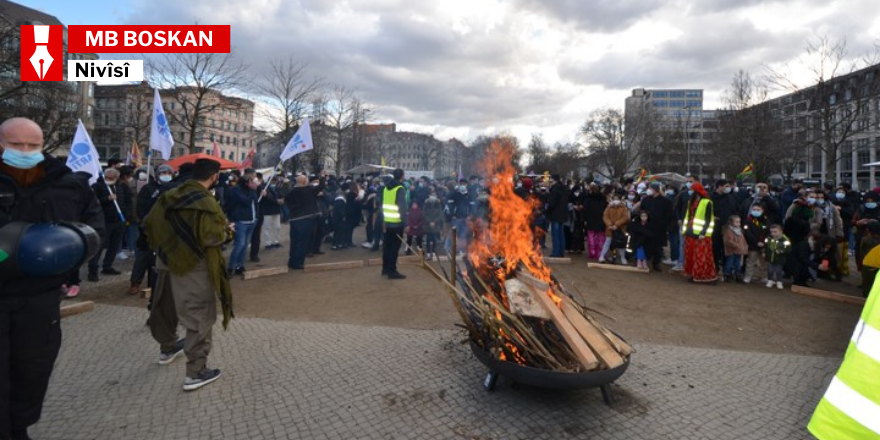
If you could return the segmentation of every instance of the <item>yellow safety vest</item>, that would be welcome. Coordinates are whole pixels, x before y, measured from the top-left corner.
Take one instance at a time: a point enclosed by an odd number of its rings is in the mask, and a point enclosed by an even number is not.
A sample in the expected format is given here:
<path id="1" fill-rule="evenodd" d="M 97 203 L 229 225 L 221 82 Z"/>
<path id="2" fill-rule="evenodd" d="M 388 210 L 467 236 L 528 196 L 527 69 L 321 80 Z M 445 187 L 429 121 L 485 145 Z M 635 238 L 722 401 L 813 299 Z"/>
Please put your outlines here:
<path id="1" fill-rule="evenodd" d="M 857 440 L 880 439 L 880 307 L 877 303 L 880 296 L 879 276 L 873 286 L 852 337 L 840 368 L 819 403 L 808 425 L 808 430 L 820 440 Z"/>
<path id="2" fill-rule="evenodd" d="M 396 202 L 397 192 L 403 187 L 399 185 L 391 189 L 386 187 L 383 192 L 383 198 L 382 211 L 384 218 L 384 222 L 387 224 L 398 224 L 402 223 L 402 217 L 398 206 Z"/>
<path id="3" fill-rule="evenodd" d="M 708 226 L 705 225 L 706 211 L 711 201 L 707 198 L 702 198 L 699 203 L 694 216 L 693 229 L 693 233 L 700 236 L 706 226 L 705 236 L 710 238 L 713 234 L 714 228 L 714 215 L 710 220 Z M 682 234 L 686 234 L 688 228 L 690 217 L 690 208 L 688 206 L 682 226 Z"/>

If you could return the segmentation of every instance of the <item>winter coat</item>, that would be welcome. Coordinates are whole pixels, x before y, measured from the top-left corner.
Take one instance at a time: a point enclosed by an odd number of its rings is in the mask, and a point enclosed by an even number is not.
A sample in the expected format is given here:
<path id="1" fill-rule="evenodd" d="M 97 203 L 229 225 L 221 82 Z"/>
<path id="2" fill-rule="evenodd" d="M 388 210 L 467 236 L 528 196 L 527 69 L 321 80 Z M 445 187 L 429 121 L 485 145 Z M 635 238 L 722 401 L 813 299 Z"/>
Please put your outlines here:
<path id="1" fill-rule="evenodd" d="M 605 210 L 608 205 L 606 198 L 601 192 L 588 192 L 586 196 L 585 209 L 586 231 L 605 231 L 605 225 L 603 219 Z"/>
<path id="2" fill-rule="evenodd" d="M 767 262 L 771 264 L 778 264 L 784 266 L 792 251 L 792 246 L 788 238 L 784 235 L 778 239 L 775 239 L 769 236 L 765 241 L 765 246 L 764 255 Z"/>
<path id="3" fill-rule="evenodd" d="M 720 225 L 725 225 L 731 215 L 736 215 L 738 212 L 738 202 L 733 194 L 720 194 L 716 192 L 713 192 L 710 197 L 712 201 L 716 227 Z"/>
<path id="4" fill-rule="evenodd" d="M 409 217 L 408 230 L 407 234 L 413 236 L 420 236 L 424 234 L 424 212 L 416 206 L 415 208 L 411 208 L 409 212 Z"/>
<path id="5" fill-rule="evenodd" d="M 279 197 L 277 192 L 277 188 L 273 185 L 263 185 L 267 193 L 259 202 L 260 210 L 263 216 L 276 215 L 280 215 L 281 211 L 281 204 L 278 203 Z"/>
<path id="6" fill-rule="evenodd" d="M 446 203 L 445 213 L 448 219 L 467 219 L 473 212 L 473 207 L 467 194 L 463 194 L 458 191 L 453 191 L 448 195 Z"/>
<path id="7" fill-rule="evenodd" d="M 661 195 L 656 197 L 646 197 L 642 199 L 640 209 L 648 212 L 654 238 L 659 240 L 665 233 L 677 230 L 677 222 L 674 211 L 673 202 Z"/>
<path id="8" fill-rule="evenodd" d="M 738 234 L 729 226 L 725 226 L 724 229 L 723 236 L 724 250 L 725 256 L 738 255 L 748 255 L 748 245 L 745 236 L 742 232 Z"/>
<path id="9" fill-rule="evenodd" d="M 613 233 L 611 226 L 613 225 L 618 227 L 622 232 L 626 232 L 626 228 L 630 218 L 629 212 L 626 205 L 622 204 L 614 206 L 609 204 L 603 215 L 603 221 L 606 226 L 605 233 L 606 237 L 611 237 Z"/>
<path id="10" fill-rule="evenodd" d="M 568 188 L 564 185 L 560 183 L 556 183 L 550 190 L 550 196 L 547 205 L 546 214 L 550 222 L 561 223 L 565 223 L 568 218 L 568 205 L 570 197 Z"/>
<path id="11" fill-rule="evenodd" d="M 104 216 L 96 197 L 88 182 L 90 175 L 83 173 L 74 173 L 60 160 L 45 154 L 45 160 L 39 165 L 44 171 L 45 177 L 33 184 L 23 188 L 0 166 L 0 227 L 14 221 L 24 221 L 34 223 L 50 221 L 65 221 L 85 223 L 101 234 L 104 228 Z M 62 284 L 68 282 L 71 272 L 55 276 L 27 277 L 19 277 L 10 280 L 0 281 L 0 296 L 5 297 L 35 295 L 52 291 L 58 292 Z"/>
<path id="12" fill-rule="evenodd" d="M 442 231 L 444 219 L 443 206 L 439 198 L 429 198 L 425 202 L 423 213 L 424 215 L 424 219 L 422 228 L 426 234 L 438 234 Z"/>
<path id="13" fill-rule="evenodd" d="M 238 185 L 230 190 L 225 208 L 229 222 L 247 222 L 256 221 L 259 214 L 259 208 L 257 202 L 258 193 L 254 190 L 252 190 L 244 185 Z"/>
<path id="14" fill-rule="evenodd" d="M 760 251 L 762 248 L 757 244 L 764 243 L 769 234 L 768 226 L 764 217 L 756 218 L 749 216 L 748 215 L 742 225 L 744 237 L 745 236 L 749 251 Z"/>
<path id="15" fill-rule="evenodd" d="M 767 195 L 767 196 L 756 198 L 749 198 L 741 202 L 739 212 L 740 218 L 745 218 L 750 215 L 752 206 L 759 203 L 764 207 L 763 217 L 769 222 L 774 223 L 778 223 L 782 221 L 780 208 L 779 205 L 774 198 Z"/>
<path id="16" fill-rule="evenodd" d="M 336 197 L 332 203 L 331 217 L 334 228 L 341 228 L 345 225 L 346 219 L 347 204 L 345 196 L 340 196 Z"/>
<path id="17" fill-rule="evenodd" d="M 826 208 L 818 208 L 823 214 L 823 222 L 820 227 L 819 232 L 835 239 L 844 239 L 844 230 L 842 217 L 835 206 L 826 201 Z"/>
<path id="18" fill-rule="evenodd" d="M 655 229 L 652 224 L 653 219 L 649 218 L 649 220 L 643 225 L 640 219 L 636 219 L 627 225 L 630 238 L 630 248 L 634 250 L 647 245 L 652 240 Z"/>

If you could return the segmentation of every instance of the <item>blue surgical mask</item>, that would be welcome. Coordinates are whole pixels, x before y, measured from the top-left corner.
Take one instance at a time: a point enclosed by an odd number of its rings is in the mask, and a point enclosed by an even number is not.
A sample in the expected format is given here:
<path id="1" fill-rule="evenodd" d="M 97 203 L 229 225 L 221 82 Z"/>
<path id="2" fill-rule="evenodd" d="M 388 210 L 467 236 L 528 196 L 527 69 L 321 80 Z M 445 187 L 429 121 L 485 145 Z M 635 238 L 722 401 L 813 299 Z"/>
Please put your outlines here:
<path id="1" fill-rule="evenodd" d="M 674 196 L 675 192 L 671 190 L 667 190 L 666 193 L 666 195 L 670 197 L 673 196 Z"/>
<path id="2" fill-rule="evenodd" d="M 159 181 L 163 183 L 167 183 L 171 181 L 173 178 L 172 176 L 167 174 L 163 174 L 158 177 Z"/>
<path id="3" fill-rule="evenodd" d="M 692 182 L 686 182 L 686 188 L 690 189 L 692 186 Z"/>
<path id="4" fill-rule="evenodd" d="M 40 163 L 44 161 L 45 157 L 41 151 L 29 152 L 23 152 L 9 148 L 5 148 L 2 155 L 3 162 L 8 165 L 20 169 L 32 169 Z"/>
<path id="5" fill-rule="evenodd" d="M 836 197 L 838 200 L 842 200 L 845 199 L 846 195 L 846 194 L 842 192 L 838 192 L 837 194 L 836 192 Z"/>
<path id="6" fill-rule="evenodd" d="M 758 210 L 753 210 L 750 212 L 752 217 L 759 218 L 762 216 L 763 212 Z"/>
<path id="7" fill-rule="evenodd" d="M 818 207 L 819 206 L 824 206 L 825 204 L 825 200 L 823 199 L 817 199 L 816 203 Z"/>
<path id="8" fill-rule="evenodd" d="M 729 187 L 725 187 L 724 190 L 724 194 L 728 194 L 731 193 L 732 189 Z"/>
<path id="9" fill-rule="evenodd" d="M 809 197 L 811 198 L 807 198 L 807 202 L 811 205 L 815 205 L 817 200 L 815 199 L 817 198 Z"/>
<path id="10" fill-rule="evenodd" d="M 869 209 L 873 209 L 877 208 L 878 204 L 875 202 L 867 202 L 869 203 L 865 203 L 865 207 Z"/>
<path id="11" fill-rule="evenodd" d="M 694 191 L 692 190 L 688 190 L 688 195 L 691 196 L 693 195 Z"/>

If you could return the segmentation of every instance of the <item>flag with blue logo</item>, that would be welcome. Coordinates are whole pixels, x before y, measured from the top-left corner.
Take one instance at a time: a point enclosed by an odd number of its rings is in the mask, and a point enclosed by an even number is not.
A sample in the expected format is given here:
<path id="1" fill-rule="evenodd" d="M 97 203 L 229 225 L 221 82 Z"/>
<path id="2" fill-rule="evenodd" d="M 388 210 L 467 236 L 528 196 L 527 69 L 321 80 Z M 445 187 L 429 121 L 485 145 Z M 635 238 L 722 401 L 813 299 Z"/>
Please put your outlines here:
<path id="1" fill-rule="evenodd" d="M 284 161 L 292 157 L 297 154 L 313 149 L 312 138 L 308 118 L 305 118 L 303 123 L 292 138 L 285 147 L 280 156 L 281 161 Z"/>
<path id="2" fill-rule="evenodd" d="M 150 139 L 150 149 L 161 152 L 163 160 L 170 160 L 174 143 L 172 136 L 170 127 L 163 108 L 158 89 L 154 89 L 154 100 Z"/>
<path id="3" fill-rule="evenodd" d="M 81 120 L 80 119 L 70 150 L 66 164 L 70 169 L 76 172 L 85 172 L 91 174 L 89 181 L 90 184 L 95 184 L 101 172 L 101 167 L 99 155 L 94 145 Z"/>

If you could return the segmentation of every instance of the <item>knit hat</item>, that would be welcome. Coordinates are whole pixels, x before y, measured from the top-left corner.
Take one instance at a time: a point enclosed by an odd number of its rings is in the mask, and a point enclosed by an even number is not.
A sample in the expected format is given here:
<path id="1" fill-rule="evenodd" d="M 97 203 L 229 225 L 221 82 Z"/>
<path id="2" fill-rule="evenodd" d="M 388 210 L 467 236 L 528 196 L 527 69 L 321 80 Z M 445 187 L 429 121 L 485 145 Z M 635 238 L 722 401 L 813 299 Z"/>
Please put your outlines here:
<path id="1" fill-rule="evenodd" d="M 662 186 L 663 185 L 659 182 L 655 182 L 657 181 L 650 183 L 650 188 L 655 189 L 653 190 L 657 191 L 661 190 Z"/>
<path id="2" fill-rule="evenodd" d="M 533 182 L 532 179 L 528 178 L 523 178 L 522 181 L 523 188 L 524 188 L 527 190 L 531 190 L 533 186 Z"/>
<path id="3" fill-rule="evenodd" d="M 166 173 L 173 173 L 173 168 L 167 164 L 163 164 L 157 167 L 157 174 Z"/>

